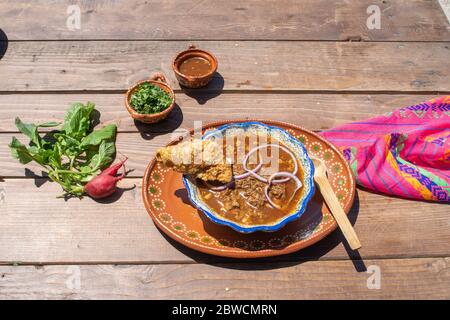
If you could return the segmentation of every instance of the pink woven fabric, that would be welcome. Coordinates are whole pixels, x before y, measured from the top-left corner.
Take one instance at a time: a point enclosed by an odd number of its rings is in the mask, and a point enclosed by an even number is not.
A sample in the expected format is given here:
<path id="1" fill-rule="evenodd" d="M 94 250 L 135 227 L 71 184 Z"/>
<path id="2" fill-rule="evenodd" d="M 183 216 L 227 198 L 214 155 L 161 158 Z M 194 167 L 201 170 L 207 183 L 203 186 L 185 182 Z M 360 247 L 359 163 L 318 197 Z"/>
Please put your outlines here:
<path id="1" fill-rule="evenodd" d="M 342 150 L 354 173 L 358 184 L 376 192 L 407 198 L 426 200 L 450 203 L 450 95 L 416 105 L 399 109 L 393 112 L 364 121 L 350 123 L 321 133 L 321 135 L 336 145 Z"/>

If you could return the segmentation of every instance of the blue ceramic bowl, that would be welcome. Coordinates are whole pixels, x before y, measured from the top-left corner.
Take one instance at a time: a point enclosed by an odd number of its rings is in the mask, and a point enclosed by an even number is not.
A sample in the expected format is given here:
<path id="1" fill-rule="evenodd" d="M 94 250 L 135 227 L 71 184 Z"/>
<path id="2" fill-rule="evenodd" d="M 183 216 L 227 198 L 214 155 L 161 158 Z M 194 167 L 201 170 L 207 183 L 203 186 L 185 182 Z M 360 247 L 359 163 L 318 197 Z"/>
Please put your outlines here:
<path id="1" fill-rule="evenodd" d="M 206 131 L 201 139 L 221 138 L 230 135 L 243 133 L 268 134 L 286 146 L 293 152 L 304 172 L 304 179 L 302 182 L 304 190 L 296 208 L 289 214 L 270 224 L 254 225 L 244 225 L 227 219 L 212 210 L 201 198 L 196 184 L 185 176 L 183 176 L 183 182 L 187 190 L 190 201 L 211 220 L 218 224 L 228 226 L 239 232 L 248 233 L 259 231 L 273 232 L 278 230 L 284 226 L 289 222 L 299 218 L 304 212 L 308 203 L 313 195 L 315 190 L 313 181 L 314 171 L 314 167 L 303 144 L 292 136 L 285 130 L 278 127 L 270 126 L 259 122 L 249 121 L 250 122 L 233 123 L 223 125 L 217 128 Z"/>

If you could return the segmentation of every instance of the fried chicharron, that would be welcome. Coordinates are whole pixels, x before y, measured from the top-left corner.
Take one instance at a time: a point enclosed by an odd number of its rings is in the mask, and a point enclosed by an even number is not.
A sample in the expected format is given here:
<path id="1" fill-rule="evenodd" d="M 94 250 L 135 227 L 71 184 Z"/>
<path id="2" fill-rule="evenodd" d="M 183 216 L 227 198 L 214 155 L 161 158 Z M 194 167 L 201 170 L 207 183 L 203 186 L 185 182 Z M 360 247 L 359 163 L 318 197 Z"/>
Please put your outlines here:
<path id="1" fill-rule="evenodd" d="M 173 168 L 175 171 L 194 176 L 205 181 L 218 181 L 223 183 L 227 183 L 231 181 L 233 177 L 231 164 L 227 164 L 222 145 L 214 141 L 208 140 L 193 139 L 189 141 L 179 143 L 175 145 L 159 149 L 156 154 L 157 161 L 161 162 L 164 166 Z"/>

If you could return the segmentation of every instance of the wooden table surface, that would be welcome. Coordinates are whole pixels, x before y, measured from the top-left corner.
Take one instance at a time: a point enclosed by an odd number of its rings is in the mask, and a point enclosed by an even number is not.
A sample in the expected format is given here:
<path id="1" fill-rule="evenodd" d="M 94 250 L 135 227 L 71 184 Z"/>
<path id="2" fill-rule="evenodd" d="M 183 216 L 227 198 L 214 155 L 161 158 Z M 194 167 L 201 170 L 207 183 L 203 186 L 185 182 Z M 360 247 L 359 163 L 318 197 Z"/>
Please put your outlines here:
<path id="1" fill-rule="evenodd" d="M 143 206 L 140 194 L 141 177 L 156 148 L 168 142 L 171 132 L 178 128 L 192 128 L 194 122 L 251 117 L 281 120 L 318 130 L 373 116 L 450 92 L 450 25 L 438 1 L 406 0 L 340 0 L 208 1 L 166 0 L 30 1 L 0 0 L 0 27 L 3 33 L 0 69 L 0 298 L 55 298 L 72 299 L 87 298 L 248 299 L 357 298 L 450 298 L 450 207 L 446 205 L 404 200 L 372 193 L 359 188 L 355 205 L 350 215 L 363 246 L 359 253 L 350 252 L 339 230 L 310 248 L 287 256 L 251 261 L 226 259 L 197 253 L 166 238 L 154 225 Z M 11 157 L 7 144 L 17 132 L 13 121 L 17 115 L 27 122 L 60 120 L 70 103 L 93 101 L 101 113 L 101 124 L 116 123 L 119 129 L 117 140 L 118 150 L 130 157 L 129 167 L 136 169 L 121 183 L 122 187 L 138 186 L 132 190 L 117 194 L 107 203 L 99 203 L 87 198 L 66 201 L 54 198 L 61 192 L 59 186 L 42 178 L 39 168 L 30 164 L 25 167 Z M 150 126 L 136 126 L 123 106 L 123 94 L 130 85 L 157 70 L 164 72 L 176 91 L 178 106 L 165 122 Z M 191 43 L 215 53 L 219 61 L 218 73 L 207 88 L 191 92 L 180 89 L 171 70 L 172 57 Z M 366 24 L 370 4 L 380 8 L 381 29 L 369 30 Z M 80 29 L 70 30 L 66 22 L 74 5 L 78 4 L 81 14 Z M 379 270 L 381 287 L 370 285 Z"/>

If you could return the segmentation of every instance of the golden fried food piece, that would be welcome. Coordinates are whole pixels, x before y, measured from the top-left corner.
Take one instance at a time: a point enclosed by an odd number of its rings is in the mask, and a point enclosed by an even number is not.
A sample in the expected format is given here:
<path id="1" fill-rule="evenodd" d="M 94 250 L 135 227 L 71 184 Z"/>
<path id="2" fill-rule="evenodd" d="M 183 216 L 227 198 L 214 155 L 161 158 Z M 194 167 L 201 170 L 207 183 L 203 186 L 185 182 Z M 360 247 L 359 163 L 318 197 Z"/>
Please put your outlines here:
<path id="1" fill-rule="evenodd" d="M 224 183 L 231 182 L 233 174 L 231 165 L 226 163 L 222 145 L 214 141 L 206 140 L 193 139 L 190 141 L 183 142 L 157 150 L 156 157 L 157 161 L 163 164 L 164 166 L 173 168 L 175 171 L 194 176 L 205 181 L 218 181 Z"/>

